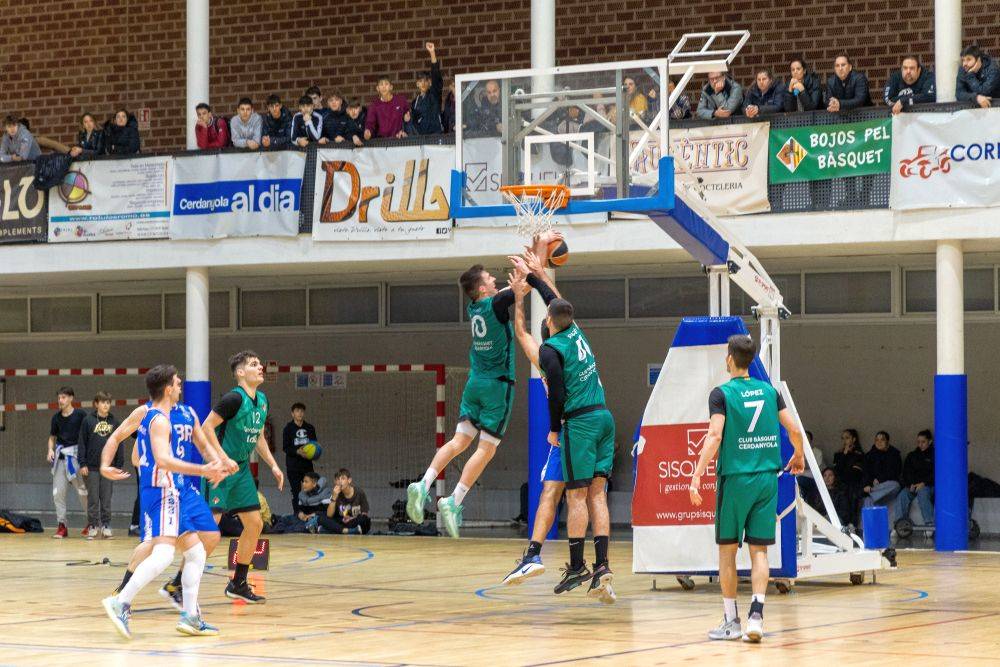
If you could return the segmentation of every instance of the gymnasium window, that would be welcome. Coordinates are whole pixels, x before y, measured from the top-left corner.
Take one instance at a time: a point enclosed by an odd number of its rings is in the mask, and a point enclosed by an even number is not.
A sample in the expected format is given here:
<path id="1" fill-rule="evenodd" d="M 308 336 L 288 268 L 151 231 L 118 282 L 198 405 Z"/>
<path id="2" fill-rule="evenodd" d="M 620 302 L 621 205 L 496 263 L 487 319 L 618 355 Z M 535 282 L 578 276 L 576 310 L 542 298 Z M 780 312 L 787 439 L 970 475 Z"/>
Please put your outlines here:
<path id="1" fill-rule="evenodd" d="M 349 325 L 362 324 L 377 325 L 379 321 L 379 286 L 365 286 L 361 287 L 327 288 L 309 288 L 309 325 Z"/>
<path id="2" fill-rule="evenodd" d="M 93 295 L 79 295 L 62 297 L 42 297 L 30 299 L 30 317 L 31 331 L 35 333 L 76 332 L 90 332 L 94 329 L 92 324 L 93 314 Z"/>
<path id="3" fill-rule="evenodd" d="M 572 303 L 574 307 L 575 317 L 582 320 L 593 319 L 624 319 L 626 315 L 625 299 L 626 287 L 624 279 L 588 279 L 586 280 L 567 280 L 556 283 L 558 288 L 563 297 Z"/>
<path id="4" fill-rule="evenodd" d="M 805 273 L 805 314 L 892 314 L 892 280 L 890 271 L 860 271 L 858 272 L 814 273 Z"/>
<path id="5" fill-rule="evenodd" d="M 708 279 L 704 275 L 696 277 L 670 277 L 632 278 L 628 280 L 629 310 L 629 318 L 701 316 L 708 313 L 709 304 Z"/>
<path id="6" fill-rule="evenodd" d="M 162 329 L 162 296 L 159 292 L 154 294 L 106 295 L 100 295 L 100 331 L 149 331 Z"/>
<path id="7" fill-rule="evenodd" d="M 460 319 L 459 307 L 460 303 L 459 288 L 453 283 L 443 285 L 389 285 L 389 324 L 458 323 Z"/>
<path id="8" fill-rule="evenodd" d="M 217 329 L 231 329 L 230 316 L 230 291 L 212 291 L 209 297 L 209 320 L 210 328 Z M 186 326 L 186 295 L 182 293 L 166 293 L 164 297 L 165 330 L 183 330 Z"/>
<path id="9" fill-rule="evenodd" d="M 801 274 L 795 273 L 793 274 L 772 274 L 771 278 L 782 295 L 785 305 L 793 315 L 801 314 Z M 731 282 L 730 287 L 730 311 L 732 315 L 748 317 L 752 316 L 751 307 L 757 304 L 744 293 L 740 287 Z"/>
<path id="10" fill-rule="evenodd" d="M 905 313 L 934 313 L 936 309 L 936 272 L 932 270 L 907 270 L 905 274 Z M 995 310 L 994 295 L 994 270 L 989 268 L 978 268 L 964 270 L 964 307 L 966 312 L 991 312 Z"/>
<path id="11" fill-rule="evenodd" d="M 241 327 L 249 328 L 260 327 L 283 327 L 304 326 L 306 322 L 306 304 L 307 298 L 306 289 L 241 291 Z"/>
<path id="12" fill-rule="evenodd" d="M 0 333 L 27 333 L 28 329 L 28 298 L 21 298 L 19 299 L 0 299 Z"/>

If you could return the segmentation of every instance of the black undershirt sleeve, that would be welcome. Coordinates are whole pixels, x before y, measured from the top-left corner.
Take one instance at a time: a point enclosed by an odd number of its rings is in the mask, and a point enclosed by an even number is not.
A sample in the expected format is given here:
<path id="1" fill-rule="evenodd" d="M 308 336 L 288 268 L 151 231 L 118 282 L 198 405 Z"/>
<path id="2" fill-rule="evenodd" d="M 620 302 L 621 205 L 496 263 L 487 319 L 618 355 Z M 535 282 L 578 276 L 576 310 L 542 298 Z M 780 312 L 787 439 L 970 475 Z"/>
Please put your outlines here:
<path id="1" fill-rule="evenodd" d="M 782 395 L 779 391 L 777 394 L 777 408 L 778 412 L 783 411 L 787 407 Z"/>
<path id="2" fill-rule="evenodd" d="M 236 416 L 242 404 L 242 397 L 238 392 L 232 391 L 224 395 L 216 404 L 213 408 L 213 411 L 225 420 L 229 420 Z"/>
<path id="3" fill-rule="evenodd" d="M 512 289 L 508 288 L 504 288 L 493 297 L 492 306 L 494 314 L 499 321 L 504 324 L 510 321 L 510 307 L 515 303 L 515 296 Z"/>
<path id="4" fill-rule="evenodd" d="M 545 305 L 549 305 L 549 303 L 557 297 L 554 291 L 542 280 L 533 274 L 529 274 L 527 278 L 528 284 L 533 288 L 538 291 L 539 295 L 543 298 Z"/>
<path id="5" fill-rule="evenodd" d="M 542 345 L 539 349 L 539 364 L 545 375 L 548 389 L 548 401 L 551 432 L 560 432 L 562 425 L 562 419 L 566 393 L 563 375 L 563 362 L 558 352 L 550 346 Z"/>
<path id="6" fill-rule="evenodd" d="M 721 389 L 717 387 L 712 390 L 709 399 L 709 405 L 710 417 L 719 414 L 725 416 L 726 414 L 725 398 Z"/>

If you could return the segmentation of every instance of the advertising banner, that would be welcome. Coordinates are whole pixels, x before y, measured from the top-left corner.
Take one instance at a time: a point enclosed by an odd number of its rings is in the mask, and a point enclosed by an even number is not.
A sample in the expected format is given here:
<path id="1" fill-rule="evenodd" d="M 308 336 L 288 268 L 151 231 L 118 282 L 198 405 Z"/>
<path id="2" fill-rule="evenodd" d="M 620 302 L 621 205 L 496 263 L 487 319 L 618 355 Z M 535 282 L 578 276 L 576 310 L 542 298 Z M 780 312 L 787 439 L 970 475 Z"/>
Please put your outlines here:
<path id="1" fill-rule="evenodd" d="M 853 123 L 791 128 L 772 128 L 770 132 L 769 149 L 770 162 L 769 169 L 771 183 L 775 184 L 840 178 L 885 173 L 889 172 L 892 144 L 891 118 L 885 118 Z"/>
<path id="2" fill-rule="evenodd" d="M 175 181 L 170 236 L 174 239 L 199 239 L 264 236 L 296 236 L 299 231 L 299 218 L 302 184 L 306 155 L 297 151 L 277 151 L 273 152 L 231 153 L 175 157 Z"/>
<path id="3" fill-rule="evenodd" d="M 983 207 L 1000 205 L 1000 109 L 960 110 L 953 113 L 925 113 L 899 114 L 893 118 L 892 176 L 890 194 L 890 208 L 900 210 L 907 209 L 961 207 Z"/>
<path id="4" fill-rule="evenodd" d="M 46 192 L 34 189 L 34 164 L 19 164 L 0 168 L 0 243 L 44 242 L 47 238 L 48 210 Z"/>
<path id="5" fill-rule="evenodd" d="M 51 189 L 49 195 L 49 242 L 68 242 L 168 238 L 172 188 L 172 157 L 149 157 L 123 160 L 99 160 L 74 163 L 60 185 Z"/>
<path id="6" fill-rule="evenodd" d="M 450 175 L 454 162 L 454 148 L 450 146 L 400 146 L 389 148 L 366 148 L 357 150 L 321 149 L 317 151 L 313 229 L 313 239 L 319 241 L 423 240 L 446 239 L 451 236 L 452 222 L 448 198 Z"/>

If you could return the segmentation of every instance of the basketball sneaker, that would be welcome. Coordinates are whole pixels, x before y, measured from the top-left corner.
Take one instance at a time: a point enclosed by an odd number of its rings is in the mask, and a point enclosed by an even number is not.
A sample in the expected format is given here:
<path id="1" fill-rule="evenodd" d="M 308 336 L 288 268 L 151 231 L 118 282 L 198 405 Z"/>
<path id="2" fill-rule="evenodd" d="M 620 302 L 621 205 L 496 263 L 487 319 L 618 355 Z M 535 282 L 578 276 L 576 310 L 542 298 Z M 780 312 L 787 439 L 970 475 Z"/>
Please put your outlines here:
<path id="1" fill-rule="evenodd" d="M 159 594 L 173 606 L 177 611 L 183 611 L 183 594 L 181 586 L 175 586 L 172 581 L 163 584 L 165 585 L 159 589 Z"/>
<path id="2" fill-rule="evenodd" d="M 127 603 L 120 603 L 116 596 L 111 596 L 102 600 L 102 605 L 110 619 L 121 636 L 126 639 L 131 639 L 131 633 L 129 628 L 129 624 L 131 613 L 131 606 Z"/>
<path id="3" fill-rule="evenodd" d="M 108 526 L 104 526 L 101 530 L 102 537 L 105 539 L 113 539 L 113 534 L 112 529 Z"/>
<path id="4" fill-rule="evenodd" d="M 84 530 L 84 534 L 87 540 L 92 540 L 99 536 L 100 532 L 96 527 L 90 526 Z"/>
<path id="5" fill-rule="evenodd" d="M 68 537 L 68 531 L 66 525 L 62 523 L 59 523 L 56 531 L 53 536 L 53 538 L 58 539 L 62 539 Z"/>
<path id="6" fill-rule="evenodd" d="M 518 560 L 515 568 L 504 578 L 502 583 L 506 585 L 519 585 L 525 580 L 542 574 L 546 570 L 539 555 L 528 557 L 527 552 Z"/>
<path id="7" fill-rule="evenodd" d="M 242 600 L 249 604 L 262 604 L 266 601 L 265 597 L 256 595 L 249 584 L 245 582 L 237 588 L 231 580 L 227 585 L 225 592 L 226 597 L 233 599 Z"/>
<path id="8" fill-rule="evenodd" d="M 600 599 L 603 604 L 612 604 L 616 601 L 616 597 L 611 586 L 611 582 L 613 579 L 613 573 L 605 563 L 600 566 L 595 567 L 589 589 L 587 593 L 588 597 Z"/>
<path id="9" fill-rule="evenodd" d="M 725 616 L 718 627 L 709 631 L 707 636 L 712 640 L 738 640 L 742 635 L 741 622 L 738 617 L 730 621 L 726 621 Z"/>
<path id="10" fill-rule="evenodd" d="M 407 488 L 407 494 L 406 511 L 407 515 L 412 522 L 419 525 L 423 523 L 424 519 L 424 510 L 428 497 L 428 493 L 422 480 L 411 483 Z"/>
<path id="11" fill-rule="evenodd" d="M 568 562 L 565 567 L 560 569 L 563 574 L 562 580 L 554 587 L 554 594 L 560 594 L 577 588 L 592 576 L 585 563 L 578 569 L 573 570 Z"/>
<path id="12" fill-rule="evenodd" d="M 746 631 L 743 635 L 743 641 L 753 643 L 760 643 L 764 634 L 763 629 L 763 620 L 761 615 L 757 613 L 751 613 L 748 618 L 748 622 Z"/>
<path id="13" fill-rule="evenodd" d="M 438 501 L 438 509 L 441 514 L 443 523 L 446 531 L 451 538 L 459 538 L 459 530 L 463 521 L 463 506 L 456 503 L 453 497 L 449 496 Z"/>
<path id="14" fill-rule="evenodd" d="M 215 636 L 219 634 L 219 629 L 207 623 L 199 616 L 193 616 L 185 612 L 181 612 L 180 618 L 176 626 L 177 631 L 183 634 L 194 636 Z"/>
<path id="15" fill-rule="evenodd" d="M 81 536 L 82 536 L 86 537 L 91 529 L 93 528 L 88 523 L 87 527 L 86 525 L 81 532 Z"/>

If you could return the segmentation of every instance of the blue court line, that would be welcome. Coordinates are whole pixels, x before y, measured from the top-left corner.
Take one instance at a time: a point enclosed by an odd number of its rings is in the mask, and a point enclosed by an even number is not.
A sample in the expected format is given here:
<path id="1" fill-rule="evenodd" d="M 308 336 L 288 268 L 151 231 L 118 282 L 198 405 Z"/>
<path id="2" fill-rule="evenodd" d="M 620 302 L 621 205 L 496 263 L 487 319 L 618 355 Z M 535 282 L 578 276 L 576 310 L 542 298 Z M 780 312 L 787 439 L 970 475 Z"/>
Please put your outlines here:
<path id="1" fill-rule="evenodd" d="M 354 549 L 355 550 L 364 553 L 364 556 L 354 560 L 346 562 L 320 566 L 311 569 L 333 569 L 346 567 L 362 563 L 375 558 L 375 553 L 371 550 L 359 547 Z M 309 562 L 319 560 L 316 558 L 312 558 Z"/>
<path id="2" fill-rule="evenodd" d="M 918 589 L 906 588 L 902 590 L 904 590 L 913 592 L 917 594 L 917 595 L 913 597 L 900 600 L 897 602 L 911 602 L 913 601 L 927 598 L 929 595 L 927 591 L 920 590 Z"/>
<path id="3" fill-rule="evenodd" d="M 325 552 L 321 550 L 314 550 L 316 555 L 308 560 L 307 562 L 313 562 L 321 559 L 325 557 Z"/>

